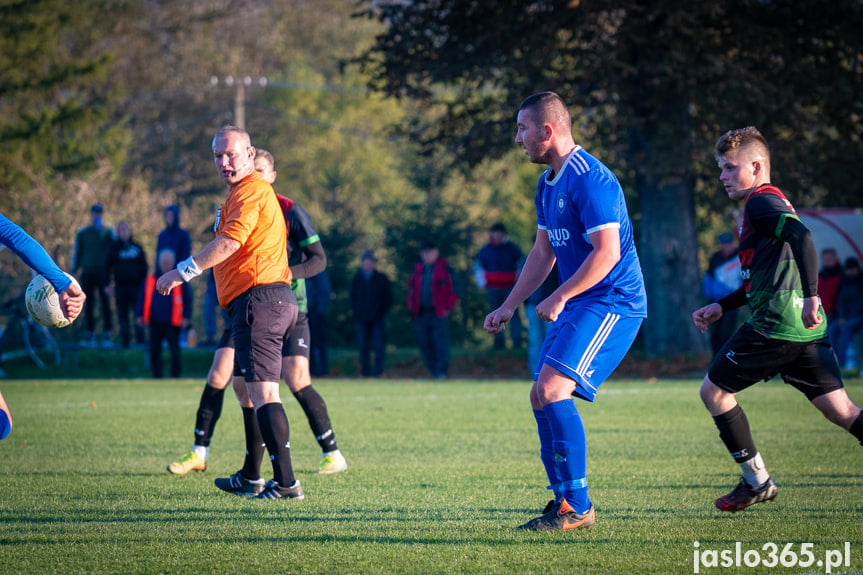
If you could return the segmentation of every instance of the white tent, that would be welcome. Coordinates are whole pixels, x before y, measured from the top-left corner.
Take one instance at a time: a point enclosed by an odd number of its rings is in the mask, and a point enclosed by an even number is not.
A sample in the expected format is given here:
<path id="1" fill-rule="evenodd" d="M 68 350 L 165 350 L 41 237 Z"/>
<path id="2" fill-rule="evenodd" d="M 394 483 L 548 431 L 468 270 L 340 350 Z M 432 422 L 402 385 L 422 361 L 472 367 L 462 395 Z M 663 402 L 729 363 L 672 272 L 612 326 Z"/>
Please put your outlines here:
<path id="1" fill-rule="evenodd" d="M 834 248 L 839 258 L 843 263 L 848 257 L 855 257 L 863 264 L 863 208 L 832 208 L 810 209 L 804 208 L 797 210 L 800 219 L 812 233 L 814 242 L 819 255 L 819 264 L 821 251 L 826 248 Z"/>

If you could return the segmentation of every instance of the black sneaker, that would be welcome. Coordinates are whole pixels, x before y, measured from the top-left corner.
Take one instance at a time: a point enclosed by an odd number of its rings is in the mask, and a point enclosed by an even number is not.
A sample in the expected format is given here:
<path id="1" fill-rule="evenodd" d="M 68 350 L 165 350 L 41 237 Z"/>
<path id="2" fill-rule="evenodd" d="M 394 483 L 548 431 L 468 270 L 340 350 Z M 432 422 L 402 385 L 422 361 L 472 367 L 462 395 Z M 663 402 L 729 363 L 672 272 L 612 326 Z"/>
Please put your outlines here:
<path id="1" fill-rule="evenodd" d="M 299 480 L 295 480 L 293 484 L 289 487 L 283 487 L 273 480 L 268 480 L 266 484 L 261 492 L 256 495 L 256 498 L 265 499 L 274 499 L 285 498 L 301 500 L 304 499 L 304 494 L 300 484 Z"/>
<path id="2" fill-rule="evenodd" d="M 778 487 L 769 476 L 767 480 L 761 487 L 756 489 L 752 488 L 742 477 L 737 487 L 731 492 L 717 499 L 715 502 L 716 507 L 721 510 L 732 513 L 757 503 L 774 500 L 778 492 Z"/>
<path id="3" fill-rule="evenodd" d="M 259 479 L 255 481 L 245 478 L 240 471 L 239 471 L 227 478 L 216 478 L 214 482 L 218 488 L 233 494 L 243 496 L 254 497 L 261 493 L 266 488 L 263 480 Z"/>
<path id="4" fill-rule="evenodd" d="M 546 513 L 527 522 L 517 528 L 519 530 L 542 531 L 548 531 L 580 529 L 590 528 L 595 522 L 595 509 L 592 503 L 587 512 L 578 515 L 564 498 L 559 505 L 552 503 L 546 506 L 548 510 Z"/>

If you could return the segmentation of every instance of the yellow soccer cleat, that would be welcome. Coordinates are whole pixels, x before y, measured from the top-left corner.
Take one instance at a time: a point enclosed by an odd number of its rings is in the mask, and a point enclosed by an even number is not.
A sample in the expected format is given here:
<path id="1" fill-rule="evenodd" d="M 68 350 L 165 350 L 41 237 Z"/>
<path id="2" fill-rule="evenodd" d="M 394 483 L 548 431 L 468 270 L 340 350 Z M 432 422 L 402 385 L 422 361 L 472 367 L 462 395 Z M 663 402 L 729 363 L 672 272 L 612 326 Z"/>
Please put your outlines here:
<path id="1" fill-rule="evenodd" d="M 184 475 L 193 470 L 202 472 L 207 469 L 207 464 L 206 460 L 202 458 L 194 451 L 191 451 L 186 454 L 178 461 L 172 463 L 167 466 L 167 470 L 171 473 L 177 475 Z"/>
<path id="2" fill-rule="evenodd" d="M 325 453 L 315 473 L 320 474 L 332 474 L 346 471 L 347 467 L 346 461 L 342 454 L 338 450 L 329 453 Z"/>

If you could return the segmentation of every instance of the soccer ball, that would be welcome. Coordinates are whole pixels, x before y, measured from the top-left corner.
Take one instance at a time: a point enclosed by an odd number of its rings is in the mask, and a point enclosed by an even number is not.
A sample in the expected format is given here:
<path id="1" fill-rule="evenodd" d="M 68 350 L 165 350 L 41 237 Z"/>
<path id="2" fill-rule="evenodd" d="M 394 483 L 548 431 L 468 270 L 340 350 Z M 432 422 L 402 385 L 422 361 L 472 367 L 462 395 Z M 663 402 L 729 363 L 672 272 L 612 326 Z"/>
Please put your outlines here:
<path id="1" fill-rule="evenodd" d="M 58 328 L 66 327 L 72 323 L 64 314 L 61 308 L 58 295 L 54 288 L 42 275 L 38 274 L 32 280 L 26 289 L 25 298 L 26 308 L 35 321 L 44 326 Z M 77 285 L 77 281 L 69 273 L 65 274 Z"/>

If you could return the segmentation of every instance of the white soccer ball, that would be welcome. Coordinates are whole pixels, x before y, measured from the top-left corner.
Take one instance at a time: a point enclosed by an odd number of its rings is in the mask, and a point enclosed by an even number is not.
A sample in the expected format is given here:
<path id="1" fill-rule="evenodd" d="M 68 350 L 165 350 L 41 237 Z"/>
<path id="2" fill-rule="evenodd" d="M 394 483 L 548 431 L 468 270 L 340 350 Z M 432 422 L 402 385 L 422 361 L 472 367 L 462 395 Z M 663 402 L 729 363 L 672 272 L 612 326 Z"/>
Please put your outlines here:
<path id="1" fill-rule="evenodd" d="M 37 274 L 28 285 L 25 295 L 26 308 L 35 321 L 44 326 L 58 328 L 66 327 L 72 323 L 64 314 L 60 305 L 59 297 L 55 289 L 41 274 Z M 78 282 L 69 273 L 65 274 L 78 286 Z"/>

